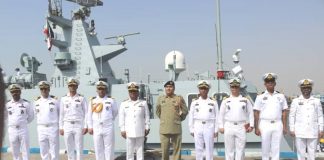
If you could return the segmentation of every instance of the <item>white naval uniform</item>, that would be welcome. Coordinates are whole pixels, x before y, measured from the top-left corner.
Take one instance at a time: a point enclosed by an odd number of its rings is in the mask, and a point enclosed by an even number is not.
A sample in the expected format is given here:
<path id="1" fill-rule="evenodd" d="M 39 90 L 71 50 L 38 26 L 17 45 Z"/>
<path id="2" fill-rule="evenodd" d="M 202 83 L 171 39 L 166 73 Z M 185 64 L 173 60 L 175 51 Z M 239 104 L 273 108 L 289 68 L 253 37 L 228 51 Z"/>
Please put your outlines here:
<path id="1" fill-rule="evenodd" d="M 261 133 L 262 145 L 262 160 L 268 160 L 271 156 L 271 160 L 279 160 L 280 149 L 280 145 L 283 132 L 282 112 L 288 108 L 287 102 L 284 95 L 276 91 L 271 95 L 267 90 L 262 94 L 257 96 L 253 110 L 260 111 L 260 115 L 259 128 Z"/>
<path id="2" fill-rule="evenodd" d="M 34 113 L 32 107 L 28 101 L 23 99 L 20 99 L 20 100 L 16 102 L 13 100 L 8 101 L 6 104 L 5 116 L 5 120 L 8 120 L 8 131 L 9 143 L 12 150 L 13 160 L 20 160 L 20 153 L 22 153 L 22 159 L 24 160 L 28 160 L 29 158 L 29 135 L 28 128 L 27 124 L 31 122 L 34 118 Z"/>
<path id="3" fill-rule="evenodd" d="M 72 97 L 69 93 L 67 95 L 61 98 L 60 105 L 59 129 L 64 129 L 64 139 L 68 157 L 69 160 L 76 160 L 74 159 L 80 160 L 82 159 L 83 149 L 83 137 L 82 130 L 87 127 L 86 121 L 87 111 L 87 103 L 85 98 L 79 94 L 78 93 Z M 76 150 L 76 155 L 75 153 Z"/>
<path id="4" fill-rule="evenodd" d="M 37 119 L 38 140 L 40 148 L 40 154 L 42 159 L 45 160 L 58 160 L 59 158 L 59 108 L 59 102 L 56 97 L 52 96 L 45 98 L 41 96 L 40 96 L 35 100 L 34 104 L 34 107 L 35 115 Z"/>
<path id="5" fill-rule="evenodd" d="M 244 152 L 246 141 L 246 130 L 245 125 L 249 123 L 250 126 L 254 126 L 254 119 L 253 108 L 250 100 L 240 95 L 237 97 L 231 96 L 223 100 L 220 108 L 219 117 L 219 128 L 224 128 L 225 157 L 226 160 L 243 160 L 245 156 L 244 157 Z"/>
<path id="6" fill-rule="evenodd" d="M 115 100 L 106 96 L 102 98 L 98 96 L 92 99 L 89 104 L 88 119 L 88 128 L 93 128 L 93 135 L 96 160 L 113 160 L 114 158 L 114 143 L 115 145 L 114 136 L 114 121 L 116 117 L 118 114 L 118 109 Z M 103 105 L 103 109 L 100 113 L 92 112 L 92 106 L 100 103 L 104 104 Z"/>
<path id="7" fill-rule="evenodd" d="M 133 101 L 130 99 L 127 100 L 121 103 L 119 111 L 119 125 L 121 132 L 126 132 L 127 139 L 126 140 L 127 156 L 126 160 L 134 160 L 134 152 L 135 150 L 137 156 L 136 160 L 144 160 L 144 156 L 143 152 L 144 148 L 144 144 L 145 130 L 149 130 L 150 121 L 149 112 L 149 110 L 146 101 L 142 100 L 139 100 Z"/>
<path id="8" fill-rule="evenodd" d="M 195 146 L 196 156 L 196 160 L 203 160 L 204 156 L 204 143 L 205 145 L 206 160 L 212 160 L 213 158 L 214 137 L 214 133 L 218 132 L 217 122 L 218 118 L 218 105 L 216 101 L 210 98 L 204 99 L 203 100 L 200 96 L 198 99 L 193 101 L 191 104 L 189 114 L 189 128 L 191 133 L 194 133 Z"/>
<path id="9" fill-rule="evenodd" d="M 296 140 L 297 155 L 299 160 L 305 160 L 306 157 L 309 160 L 315 160 L 315 154 L 317 143 L 318 135 L 320 131 L 323 131 L 323 117 L 322 106 L 320 100 L 311 96 L 310 98 L 306 99 L 302 95 L 297 98 L 293 99 L 290 110 L 289 119 L 290 132 L 295 132 Z M 305 152 L 307 147 L 307 153 Z"/>

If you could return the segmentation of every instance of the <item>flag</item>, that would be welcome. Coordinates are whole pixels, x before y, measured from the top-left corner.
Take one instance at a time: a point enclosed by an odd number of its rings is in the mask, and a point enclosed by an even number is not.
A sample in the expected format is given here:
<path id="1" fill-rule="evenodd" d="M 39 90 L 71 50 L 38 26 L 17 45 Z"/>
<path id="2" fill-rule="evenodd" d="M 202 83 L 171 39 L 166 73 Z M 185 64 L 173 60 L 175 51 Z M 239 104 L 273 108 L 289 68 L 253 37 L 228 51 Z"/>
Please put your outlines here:
<path id="1" fill-rule="evenodd" d="M 49 51 L 51 51 L 52 45 L 52 40 L 54 37 L 54 33 L 48 22 L 48 20 L 44 28 L 43 33 L 44 33 L 46 37 L 46 41 L 47 45 Z"/>

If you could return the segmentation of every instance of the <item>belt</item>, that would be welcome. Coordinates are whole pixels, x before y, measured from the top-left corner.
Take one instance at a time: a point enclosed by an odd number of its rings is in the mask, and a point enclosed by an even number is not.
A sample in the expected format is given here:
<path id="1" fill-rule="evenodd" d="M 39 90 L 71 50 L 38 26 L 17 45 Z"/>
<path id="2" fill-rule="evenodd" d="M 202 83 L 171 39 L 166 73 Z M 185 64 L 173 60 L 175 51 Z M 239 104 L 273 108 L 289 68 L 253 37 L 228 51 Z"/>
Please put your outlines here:
<path id="1" fill-rule="evenodd" d="M 204 124 L 212 122 L 214 122 L 214 120 L 194 120 L 194 122 L 198 122 L 199 123 Z"/>
<path id="2" fill-rule="evenodd" d="M 270 123 L 282 122 L 280 121 L 282 120 L 271 120 L 265 119 L 261 119 L 262 121 L 266 121 Z"/>
<path id="3" fill-rule="evenodd" d="M 242 121 L 234 122 L 230 121 L 226 121 L 226 123 L 231 123 L 229 124 L 235 125 L 246 124 L 248 122 Z"/>
<path id="4" fill-rule="evenodd" d="M 57 125 L 58 127 L 58 124 L 37 124 L 40 126 L 49 127 Z"/>

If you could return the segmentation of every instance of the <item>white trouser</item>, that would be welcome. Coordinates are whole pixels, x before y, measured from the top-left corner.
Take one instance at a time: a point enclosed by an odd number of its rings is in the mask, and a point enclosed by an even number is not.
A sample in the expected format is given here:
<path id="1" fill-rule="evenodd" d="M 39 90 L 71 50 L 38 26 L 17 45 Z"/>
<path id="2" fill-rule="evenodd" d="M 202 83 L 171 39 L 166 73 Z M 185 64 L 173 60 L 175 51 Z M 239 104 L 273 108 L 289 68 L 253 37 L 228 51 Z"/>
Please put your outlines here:
<path id="1" fill-rule="evenodd" d="M 204 154 L 204 143 L 205 145 L 206 160 L 213 160 L 213 155 L 214 139 L 215 127 L 213 121 L 206 121 L 195 120 L 194 125 L 194 136 L 195 144 L 196 160 L 203 160 Z"/>
<path id="2" fill-rule="evenodd" d="M 144 145 L 144 137 L 139 137 L 135 138 L 127 138 L 126 141 L 127 154 L 127 158 L 125 159 L 130 160 L 134 160 L 134 150 L 136 153 L 136 160 L 144 160 L 143 155 L 144 157 L 144 151 L 143 153 L 144 149 L 143 147 Z"/>
<path id="3" fill-rule="evenodd" d="M 38 125 L 37 129 L 38 133 L 38 140 L 40 149 L 40 153 L 42 160 L 58 160 L 59 158 L 59 133 L 58 124 L 53 124 L 49 125 Z"/>
<path id="4" fill-rule="evenodd" d="M 83 152 L 83 136 L 82 131 L 84 127 L 82 122 L 69 122 L 65 121 L 64 124 L 64 139 L 68 157 L 68 160 L 73 160 L 77 159 L 78 160 L 82 160 Z M 76 155 L 75 153 L 76 150 Z"/>
<path id="5" fill-rule="evenodd" d="M 228 160 L 244 160 L 244 152 L 246 141 L 246 130 L 244 126 L 245 124 L 245 122 L 225 122 L 224 127 L 224 133 L 225 153 L 225 159 Z M 235 153 L 235 157 L 234 155 Z"/>
<path id="6" fill-rule="evenodd" d="M 112 121 L 111 123 L 107 124 L 94 124 L 93 129 L 94 148 L 95 150 L 96 160 L 113 160 L 114 158 L 114 125 Z"/>
<path id="7" fill-rule="evenodd" d="M 296 137 L 296 142 L 297 154 L 298 160 L 305 160 L 307 157 L 307 160 L 315 160 L 315 153 L 317 145 L 317 138 L 300 138 Z M 306 147 L 307 149 L 307 154 L 306 151 Z"/>
<path id="8" fill-rule="evenodd" d="M 279 160 L 280 154 L 280 145 L 283 132 L 283 125 L 281 120 L 272 121 L 270 120 L 261 120 L 259 125 L 260 133 L 261 131 L 262 147 L 262 160 L 269 160 L 271 156 L 271 160 Z"/>
<path id="9" fill-rule="evenodd" d="M 20 152 L 21 152 L 23 160 L 28 160 L 29 158 L 29 139 L 28 128 L 26 124 L 24 125 L 18 126 L 20 125 L 14 126 L 9 126 L 8 129 L 8 134 L 10 146 L 12 150 L 13 160 L 20 160 Z"/>

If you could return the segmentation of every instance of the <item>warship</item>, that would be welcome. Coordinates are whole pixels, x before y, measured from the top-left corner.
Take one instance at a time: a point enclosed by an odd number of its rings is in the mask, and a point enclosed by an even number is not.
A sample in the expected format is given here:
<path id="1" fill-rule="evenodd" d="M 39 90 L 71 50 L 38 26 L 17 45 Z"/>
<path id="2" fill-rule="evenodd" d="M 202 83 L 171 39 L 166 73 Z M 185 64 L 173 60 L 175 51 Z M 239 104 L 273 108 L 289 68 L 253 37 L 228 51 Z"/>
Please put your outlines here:
<path id="1" fill-rule="evenodd" d="M 102 6 L 103 2 L 99 0 L 65 0 L 73 3 L 78 4 L 79 8 L 73 10 L 71 19 L 63 17 L 63 9 L 62 0 L 49 0 L 44 32 L 48 49 L 51 50 L 53 45 L 59 51 L 54 53 L 54 59 L 51 60 L 54 68 L 52 76 L 48 79 L 45 73 L 39 73 L 38 70 L 41 64 L 36 57 L 29 56 L 28 54 L 21 54 L 20 63 L 28 72 L 22 73 L 18 70 L 16 75 L 6 77 L 5 81 L 7 85 L 14 83 L 18 83 L 23 86 L 22 97 L 32 102 L 40 93 L 36 85 L 39 81 L 46 80 L 52 82 L 51 94 L 61 97 L 67 93 L 67 79 L 71 77 L 77 78 L 81 83 L 77 91 L 87 97 L 91 97 L 96 95 L 94 83 L 100 80 L 106 81 L 109 85 L 109 93 L 119 104 L 128 97 L 128 93 L 126 89 L 126 81 L 117 78 L 109 62 L 114 58 L 127 50 L 126 45 L 125 37 L 138 34 L 134 33 L 111 37 L 105 39 L 117 38 L 117 44 L 101 45 L 98 39 L 95 27 L 95 20 L 89 20 L 91 13 L 91 8 Z M 243 70 L 239 63 L 241 49 L 236 50 L 233 55 L 233 69 L 227 69 L 223 67 L 222 55 L 221 32 L 219 0 L 217 0 L 216 42 L 217 54 L 217 74 L 213 75 L 208 72 L 201 74 L 197 74 L 195 79 L 191 80 L 179 80 L 179 75 L 186 70 L 186 66 L 185 55 L 179 51 L 175 50 L 169 52 L 165 58 L 165 71 L 169 72 L 169 77 L 165 81 L 171 80 L 175 81 L 176 93 L 183 96 L 188 106 L 190 106 L 192 100 L 198 96 L 197 84 L 200 79 L 208 80 L 212 87 L 209 92 L 210 96 L 216 99 L 220 106 L 223 98 L 230 94 L 230 89 L 228 84 L 228 80 L 235 77 L 242 80 L 241 90 L 243 95 L 249 97 L 252 103 L 257 95 L 257 90 L 255 86 L 244 78 Z M 151 130 L 147 138 L 147 147 L 155 149 L 160 147 L 159 132 L 159 120 L 155 113 L 155 104 L 158 97 L 164 93 L 163 82 L 152 82 L 148 80 L 148 83 L 140 83 L 140 98 L 146 100 L 150 108 Z M 183 154 L 190 154 L 194 147 L 194 139 L 190 136 L 187 119 L 182 124 L 183 136 L 182 140 L 183 146 Z M 260 152 L 261 140 L 253 133 L 249 133 L 247 137 L 246 152 Z M 115 148 L 116 152 L 125 152 L 125 140 L 120 136 L 120 132 L 117 120 L 115 123 Z M 30 146 L 37 150 L 38 144 L 36 130 L 36 125 L 35 120 L 29 125 L 30 133 Z M 293 140 L 289 137 L 284 137 L 282 141 L 281 152 L 292 152 L 294 149 Z M 223 136 L 220 134 L 215 143 L 215 154 L 224 154 Z M 89 151 L 93 150 L 93 137 L 87 134 L 84 138 L 84 149 Z M 64 150 L 65 146 L 62 137 L 60 137 L 60 149 Z M 6 136 L 4 146 L 8 146 L 8 139 Z M 127 70 L 124 75 L 129 76 Z M 9 91 L 6 96 L 10 97 Z"/>

